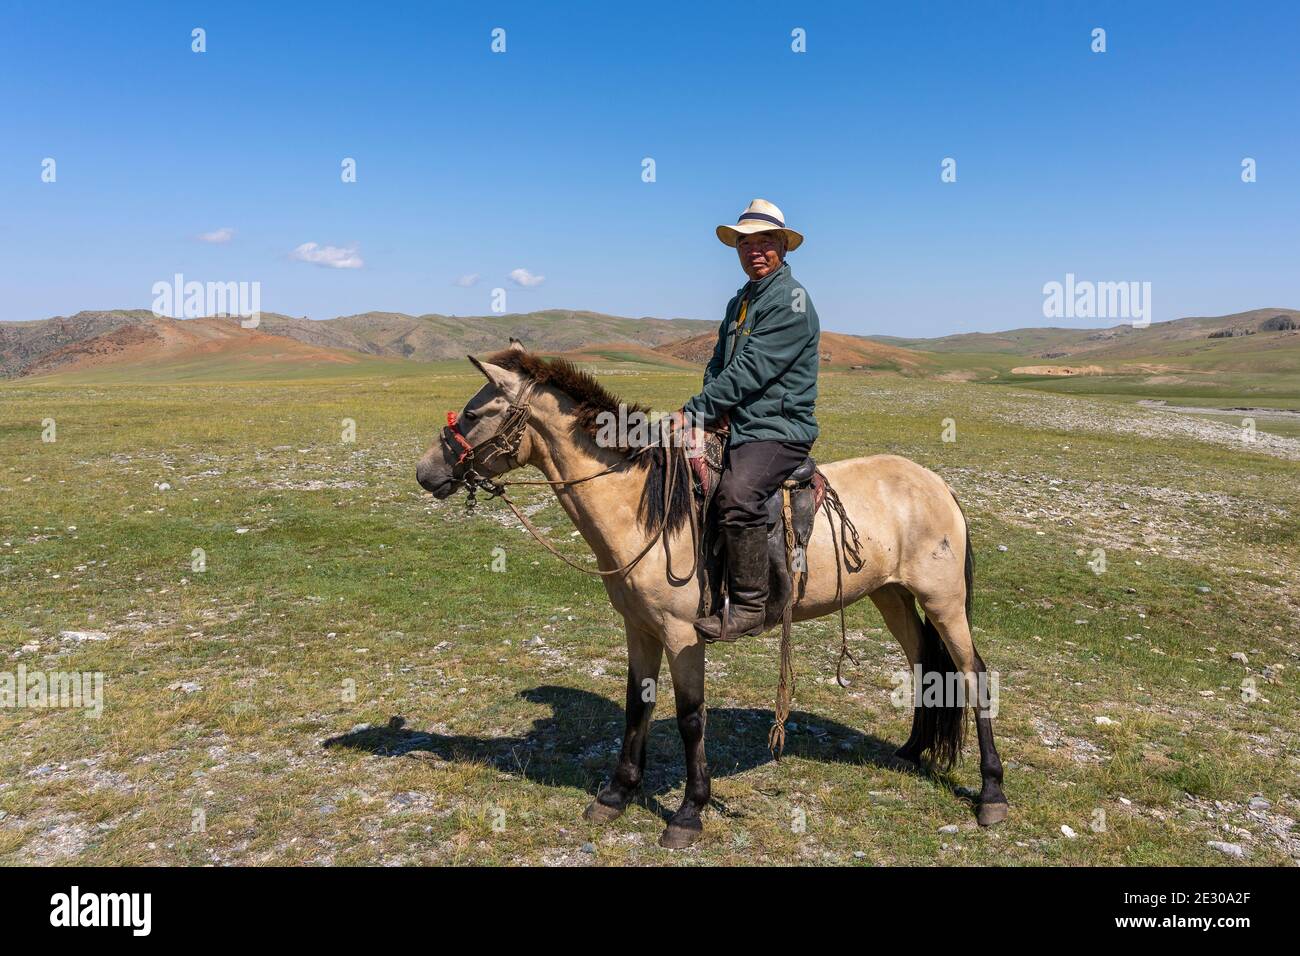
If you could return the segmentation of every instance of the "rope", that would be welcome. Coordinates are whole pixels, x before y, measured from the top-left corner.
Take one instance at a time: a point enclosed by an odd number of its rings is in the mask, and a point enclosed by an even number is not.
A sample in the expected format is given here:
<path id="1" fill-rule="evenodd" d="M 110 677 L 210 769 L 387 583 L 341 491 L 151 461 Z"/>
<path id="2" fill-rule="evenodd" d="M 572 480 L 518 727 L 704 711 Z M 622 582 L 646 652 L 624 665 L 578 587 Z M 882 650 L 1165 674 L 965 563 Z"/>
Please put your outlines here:
<path id="1" fill-rule="evenodd" d="M 668 540 L 669 513 L 677 472 L 673 465 L 671 445 L 663 445 L 665 475 L 664 488 L 663 517 L 658 530 L 648 540 L 645 546 L 633 559 L 621 566 L 610 570 L 593 570 L 579 565 L 558 551 L 534 526 L 504 491 L 505 485 L 534 485 L 567 486 L 581 483 L 609 473 L 625 463 L 620 462 L 600 472 L 573 480 L 521 480 L 498 483 L 499 490 L 493 495 L 502 499 L 533 537 L 554 555 L 576 570 L 589 575 L 607 577 L 627 572 L 638 564 L 661 538 L 664 542 L 666 570 L 670 580 L 674 577 L 671 564 L 671 551 Z M 688 576 L 676 580 L 688 580 L 695 576 L 698 566 L 698 521 L 692 501 L 689 514 L 692 540 L 692 565 Z M 685 447 L 679 445 L 684 463 Z"/>
<path id="2" fill-rule="evenodd" d="M 790 714 L 795 676 L 793 665 L 792 634 L 792 618 L 795 596 L 798 590 L 793 563 L 796 547 L 795 532 L 791 507 L 790 486 L 786 483 L 782 484 L 782 508 L 787 572 L 791 585 L 782 613 L 782 631 L 780 645 L 780 667 L 773 723 L 769 731 L 768 746 L 775 760 L 780 760 L 786 739 L 785 724 Z"/>
<path id="3" fill-rule="evenodd" d="M 837 600 L 838 601 L 841 632 L 841 643 L 836 672 L 836 683 L 843 688 L 848 686 L 842 676 L 842 668 L 845 657 L 858 667 L 859 664 L 848 648 L 842 572 L 842 555 L 849 560 L 850 570 L 855 572 L 862 569 L 864 563 L 861 554 L 861 543 L 858 533 L 832 485 L 827 481 L 823 509 L 826 514 L 836 559 Z M 836 536 L 832 512 L 840 517 L 840 534 Z"/>

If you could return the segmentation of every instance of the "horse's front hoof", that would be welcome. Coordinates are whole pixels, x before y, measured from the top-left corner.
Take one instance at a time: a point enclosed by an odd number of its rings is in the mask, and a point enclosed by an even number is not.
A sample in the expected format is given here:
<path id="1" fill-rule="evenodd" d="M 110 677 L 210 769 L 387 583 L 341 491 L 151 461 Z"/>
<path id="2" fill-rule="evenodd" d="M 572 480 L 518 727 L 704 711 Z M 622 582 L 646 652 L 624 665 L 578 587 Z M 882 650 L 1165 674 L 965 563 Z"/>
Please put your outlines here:
<path id="1" fill-rule="evenodd" d="M 977 813 L 977 823 L 981 826 L 991 826 L 1006 820 L 1010 808 L 1006 802 L 997 802 L 995 803 L 981 803 Z"/>
<path id="2" fill-rule="evenodd" d="M 658 842 L 661 847 L 673 850 L 682 849 L 690 846 L 697 842 L 703 835 L 702 823 L 695 821 L 693 825 L 682 825 L 670 822 L 663 832 Z"/>
<path id="3" fill-rule="evenodd" d="M 585 820 L 599 824 L 606 824 L 619 818 L 625 812 L 626 804 L 619 806 L 613 806 L 602 803 L 599 799 L 594 799 L 586 808 L 583 815 Z"/>

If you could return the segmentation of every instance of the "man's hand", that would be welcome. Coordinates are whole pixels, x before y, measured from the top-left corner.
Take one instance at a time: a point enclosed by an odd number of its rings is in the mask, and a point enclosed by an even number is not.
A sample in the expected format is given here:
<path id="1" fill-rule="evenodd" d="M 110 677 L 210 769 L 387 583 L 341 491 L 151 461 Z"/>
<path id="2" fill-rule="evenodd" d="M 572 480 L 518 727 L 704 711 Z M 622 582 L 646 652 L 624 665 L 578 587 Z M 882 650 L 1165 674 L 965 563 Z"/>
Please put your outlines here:
<path id="1" fill-rule="evenodd" d="M 670 439 L 679 431 L 683 430 L 686 426 L 686 422 L 684 410 L 680 409 L 665 416 L 666 437 Z"/>
<path id="2" fill-rule="evenodd" d="M 691 424 L 683 408 L 664 416 L 663 422 L 663 443 L 669 447 L 684 446 L 688 458 L 693 458 L 703 453 L 704 443 L 704 431 Z"/>

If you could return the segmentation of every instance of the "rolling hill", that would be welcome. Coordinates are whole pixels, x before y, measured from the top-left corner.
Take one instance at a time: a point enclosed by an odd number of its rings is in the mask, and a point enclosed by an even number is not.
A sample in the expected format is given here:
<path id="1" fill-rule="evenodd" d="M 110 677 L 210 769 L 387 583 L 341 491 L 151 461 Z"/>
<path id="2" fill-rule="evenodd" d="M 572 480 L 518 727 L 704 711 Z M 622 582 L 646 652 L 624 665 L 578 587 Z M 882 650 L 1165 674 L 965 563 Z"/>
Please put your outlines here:
<path id="1" fill-rule="evenodd" d="M 969 333 L 926 339 L 875 336 L 874 341 L 912 349 L 937 361 L 950 376 L 1078 394 L 1106 394 L 1130 397 L 1154 397 L 1171 400 L 1195 399 L 1202 404 L 1268 403 L 1287 407 L 1300 406 L 1300 309 L 1268 308 L 1212 317 L 1194 316 L 1137 328 L 1125 324 L 1104 329 L 1024 328 L 995 333 Z"/>
<path id="2" fill-rule="evenodd" d="M 1030 327 L 991 333 L 964 333 L 932 338 L 906 338 L 887 336 L 868 336 L 871 340 L 904 348 L 947 353 L 1003 353 L 1037 359 L 1073 358 L 1085 354 L 1090 362 L 1102 357 L 1125 358 L 1146 357 L 1163 353 L 1174 353 L 1196 342 L 1243 338 L 1260 333 L 1269 334 L 1290 328 L 1300 328 L 1300 310 L 1268 308 L 1214 317 L 1189 317 L 1151 324 L 1143 329 L 1124 324 L 1101 329 Z"/>
<path id="3" fill-rule="evenodd" d="M 279 321 L 279 317 L 263 324 L 269 332 L 315 343 L 317 335 L 331 336 L 330 342 L 356 341 L 358 350 L 419 361 L 458 359 L 469 353 L 479 354 L 504 348 L 512 337 L 520 339 L 531 348 L 543 352 L 563 352 L 591 345 L 622 342 L 651 347 L 716 328 L 716 323 L 685 319 L 629 318 L 582 311 L 550 310 L 531 313 L 482 316 L 410 315 L 372 312 L 316 322 L 304 320 Z"/>
<path id="4" fill-rule="evenodd" d="M 70 317 L 61 317 L 29 322 L 0 322 L 0 378 L 16 377 L 27 373 L 28 369 L 48 355 L 81 342 L 112 333 L 122 328 L 143 323 L 153 318 L 152 313 L 144 310 L 100 311 L 82 312 Z"/>
<path id="5" fill-rule="evenodd" d="M 243 329 L 237 318 L 174 319 L 157 317 L 145 310 L 90 311 L 33 322 L 0 322 L 0 378 L 79 373 L 116 367 L 189 370 L 194 375 L 204 365 L 226 367 L 245 361 L 257 367 L 313 368 L 354 364 L 362 360 L 429 362 L 491 352 L 504 347 L 512 336 L 541 352 L 558 353 L 620 343 L 626 348 L 644 350 L 715 327 L 715 323 L 683 319 L 634 319 L 589 312 L 554 310 L 533 313 L 464 317 L 373 312 L 318 321 L 263 312 L 258 329 Z"/>
<path id="6" fill-rule="evenodd" d="M 823 367 L 844 368 L 860 370 L 882 370 L 917 373 L 934 364 L 924 355 L 911 350 L 862 337 L 824 331 L 819 338 Z M 698 365 L 707 364 L 712 354 L 717 336 L 716 325 L 711 332 L 658 346 L 655 352 Z"/>
<path id="7" fill-rule="evenodd" d="M 415 374 L 419 364 L 493 352 L 515 337 L 536 351 L 613 369 L 684 368 L 702 366 L 711 355 L 718 325 L 712 321 L 620 317 L 591 312 L 559 310 L 522 314 L 465 317 L 372 312 L 319 321 L 263 312 L 258 330 L 243 329 L 236 318 L 169 320 L 143 310 L 81 313 L 34 322 L 0 322 L 0 378 L 60 376 L 85 381 L 259 379 L 376 371 L 388 375 Z M 1184 318 L 1136 329 L 1126 324 L 1103 329 L 1024 328 L 995 333 L 969 333 L 929 339 L 821 334 L 823 368 L 868 372 L 882 372 L 1080 392 L 1173 398 L 1191 396 L 1224 404 L 1243 399 L 1300 404 L 1300 310 L 1260 309 L 1225 316 Z"/>
<path id="8" fill-rule="evenodd" d="M 361 371 L 363 366 L 403 363 L 350 351 L 309 345 L 289 338 L 241 328 L 237 322 L 223 319 L 172 320 L 150 317 L 140 321 L 114 327 L 99 335 L 69 342 L 28 362 L 21 374 L 28 379 L 58 374 L 61 380 L 105 380 L 125 375 L 135 381 L 181 381 L 233 377 L 248 379 L 291 376 L 333 369 Z"/>

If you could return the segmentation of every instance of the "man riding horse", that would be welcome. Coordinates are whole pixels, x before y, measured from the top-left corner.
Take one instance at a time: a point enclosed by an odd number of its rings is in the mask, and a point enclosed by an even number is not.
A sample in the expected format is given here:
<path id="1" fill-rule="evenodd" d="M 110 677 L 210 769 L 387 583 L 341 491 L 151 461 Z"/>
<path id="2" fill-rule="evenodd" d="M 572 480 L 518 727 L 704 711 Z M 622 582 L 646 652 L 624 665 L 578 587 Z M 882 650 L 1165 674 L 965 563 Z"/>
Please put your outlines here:
<path id="1" fill-rule="evenodd" d="M 722 618 L 696 620 L 707 583 L 694 565 L 697 543 L 689 490 L 677 484 L 673 456 L 652 457 L 602 441 L 600 419 L 627 407 L 591 375 L 562 359 L 544 359 L 516 343 L 473 364 L 487 381 L 448 422 L 415 470 L 418 483 L 441 500 L 459 489 L 499 497 L 546 548 L 584 573 L 601 576 L 612 605 L 622 618 L 628 650 L 624 741 L 614 773 L 586 808 L 586 820 L 609 824 L 626 810 L 643 784 L 655 694 L 664 655 L 668 660 L 686 771 L 682 802 L 660 836 L 660 846 L 679 849 L 700 840 L 712 790 L 705 752 L 705 644 L 722 630 Z M 976 649 L 970 622 L 974 590 L 973 550 L 968 524 L 953 491 L 940 476 L 899 455 L 879 454 L 824 463 L 817 469 L 836 503 L 806 536 L 798 598 L 784 607 L 790 623 L 823 617 L 867 597 L 875 604 L 915 674 L 911 734 L 897 752 L 901 760 L 951 768 L 961 754 L 967 707 L 975 709 L 981 781 L 976 822 L 987 827 L 1007 819 L 1008 809 L 993 732 L 994 703 L 979 694 L 988 670 Z M 763 626 L 768 583 L 765 499 L 802 463 L 818 433 L 813 413 L 817 390 L 819 330 L 816 312 L 783 258 L 803 241 L 774 206 L 757 199 L 734 226 L 718 226 L 719 239 L 736 247 L 749 280 L 731 302 L 700 392 L 669 419 L 679 429 L 688 418 L 731 425 L 719 492 L 729 568 L 731 605 L 726 622 L 731 634 L 756 634 Z M 503 476 L 526 465 L 538 469 L 596 558 L 595 569 L 576 562 L 551 545 L 507 494 L 510 485 L 539 485 L 536 480 L 510 481 Z M 841 550 L 856 525 L 866 546 L 852 564 L 841 562 Z M 779 691 L 775 730 L 791 700 Z M 918 692 L 931 686 L 962 689 L 959 694 Z M 672 570 L 689 565 L 693 573 L 679 578 Z M 674 526 L 674 500 L 683 506 Z"/>
<path id="2" fill-rule="evenodd" d="M 769 586 L 766 501 L 807 457 L 819 431 L 814 414 L 819 366 L 819 320 L 806 290 L 794 277 L 784 256 L 802 243 L 803 235 L 787 227 L 779 207 L 756 198 L 733 225 L 718 225 L 715 233 L 724 244 L 736 248 L 748 281 L 728 303 L 713 353 L 704 374 L 702 390 L 671 416 L 671 428 L 682 428 L 688 423 L 729 427 L 716 501 L 718 520 L 725 544 L 729 602 L 715 614 L 697 619 L 694 627 L 707 642 L 762 633 Z"/>

